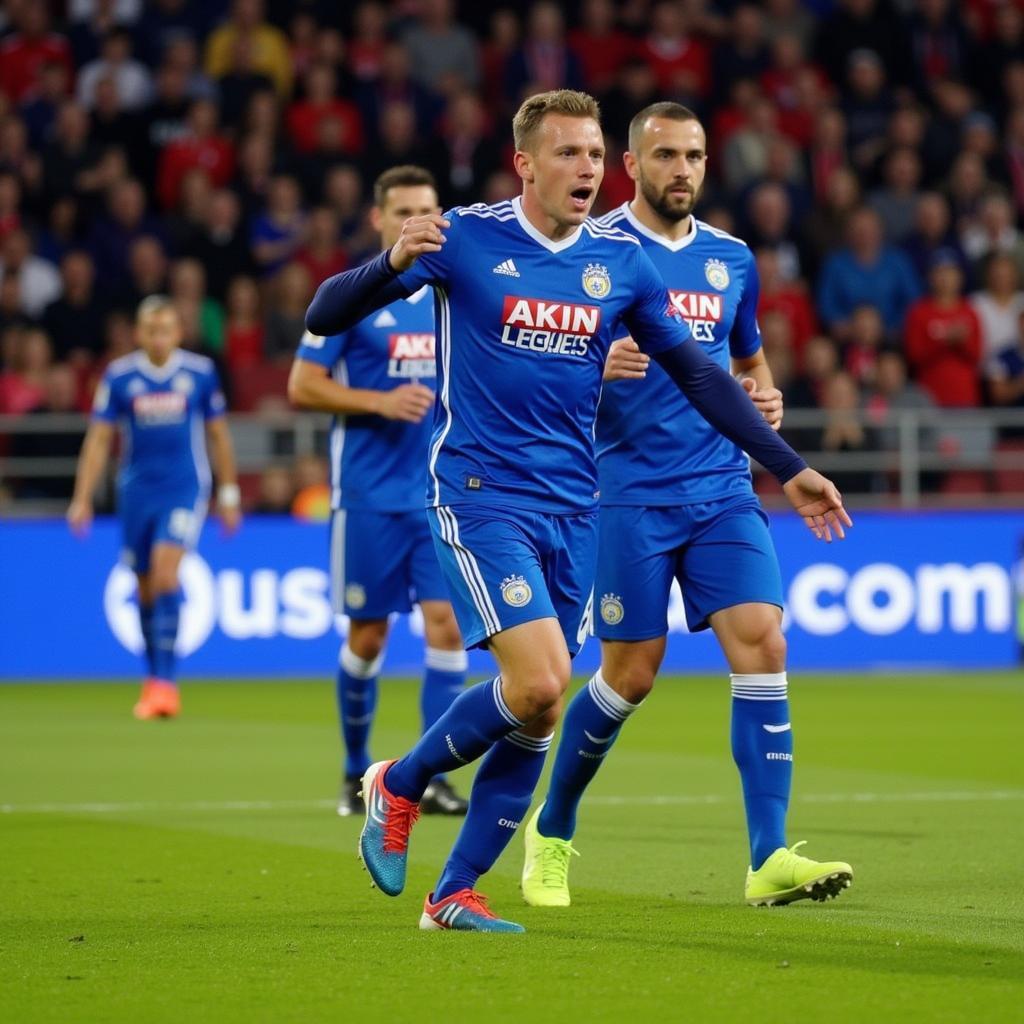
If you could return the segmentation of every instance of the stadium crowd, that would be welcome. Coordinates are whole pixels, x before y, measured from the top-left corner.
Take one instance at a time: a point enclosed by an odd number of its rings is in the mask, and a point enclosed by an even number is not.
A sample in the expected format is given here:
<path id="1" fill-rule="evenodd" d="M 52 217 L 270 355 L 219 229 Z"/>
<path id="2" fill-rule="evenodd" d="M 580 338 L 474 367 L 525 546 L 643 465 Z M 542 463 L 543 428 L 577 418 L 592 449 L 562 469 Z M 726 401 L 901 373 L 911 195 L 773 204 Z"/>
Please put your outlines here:
<path id="1" fill-rule="evenodd" d="M 131 313 L 143 295 L 166 291 L 183 315 L 188 345 L 216 359 L 234 410 L 278 409 L 308 301 L 319 282 L 374 253 L 366 212 L 375 176 L 393 164 L 416 163 L 434 171 L 444 205 L 504 199 L 520 191 L 511 169 L 509 118 L 525 94 L 564 85 L 589 90 L 601 99 L 609 153 L 597 213 L 630 199 L 634 187 L 620 164 L 627 124 L 635 111 L 657 99 L 675 99 L 696 110 L 709 130 L 709 172 L 698 215 L 750 242 L 762 277 L 759 313 L 766 353 L 789 408 L 822 408 L 829 414 L 824 429 L 792 433 L 795 444 L 823 451 L 865 451 L 894 444 L 891 427 L 869 427 L 889 409 L 1024 406 L 1024 6 L 1020 0 L 740 0 L 588 0 L 496 6 L 429 0 L 346 3 L 293 0 L 67 0 L 7 0 L 0 16 L 0 414 L 86 410 L 102 367 L 132 347 Z M 936 451 L 993 442 L 984 432 L 935 436 Z M 285 503 L 275 465 L 258 501 Z M 870 474 L 836 479 L 847 490 L 872 489 Z"/>

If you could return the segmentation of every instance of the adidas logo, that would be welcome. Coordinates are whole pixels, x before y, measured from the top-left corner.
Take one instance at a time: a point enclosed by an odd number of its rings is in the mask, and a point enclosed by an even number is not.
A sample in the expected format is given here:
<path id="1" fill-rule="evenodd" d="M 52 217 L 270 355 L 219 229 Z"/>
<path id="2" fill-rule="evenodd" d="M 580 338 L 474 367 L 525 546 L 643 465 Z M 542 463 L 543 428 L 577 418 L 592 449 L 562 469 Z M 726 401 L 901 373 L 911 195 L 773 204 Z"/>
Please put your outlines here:
<path id="1" fill-rule="evenodd" d="M 517 269 L 513 260 L 508 259 L 493 268 L 493 273 L 512 277 L 519 277 L 521 276 Z"/>

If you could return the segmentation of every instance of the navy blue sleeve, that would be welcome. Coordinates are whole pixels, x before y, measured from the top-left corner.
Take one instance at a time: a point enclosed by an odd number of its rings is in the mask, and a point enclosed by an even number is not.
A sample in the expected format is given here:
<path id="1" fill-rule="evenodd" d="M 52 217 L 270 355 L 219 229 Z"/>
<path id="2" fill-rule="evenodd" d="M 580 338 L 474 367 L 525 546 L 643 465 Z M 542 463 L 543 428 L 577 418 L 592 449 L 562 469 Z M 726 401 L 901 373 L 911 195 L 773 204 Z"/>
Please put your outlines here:
<path id="1" fill-rule="evenodd" d="M 664 351 L 655 352 L 651 355 L 684 393 L 696 410 L 720 433 L 752 456 L 783 484 L 807 467 L 806 462 L 768 425 L 739 384 L 704 352 L 696 342 L 688 341 Z"/>
<path id="2" fill-rule="evenodd" d="M 389 252 L 385 251 L 378 257 L 364 265 L 329 278 L 320 285 L 306 313 L 305 326 L 311 334 L 323 337 L 339 334 L 358 323 L 372 312 L 401 298 L 407 297 L 412 293 L 392 267 L 389 260 Z"/>

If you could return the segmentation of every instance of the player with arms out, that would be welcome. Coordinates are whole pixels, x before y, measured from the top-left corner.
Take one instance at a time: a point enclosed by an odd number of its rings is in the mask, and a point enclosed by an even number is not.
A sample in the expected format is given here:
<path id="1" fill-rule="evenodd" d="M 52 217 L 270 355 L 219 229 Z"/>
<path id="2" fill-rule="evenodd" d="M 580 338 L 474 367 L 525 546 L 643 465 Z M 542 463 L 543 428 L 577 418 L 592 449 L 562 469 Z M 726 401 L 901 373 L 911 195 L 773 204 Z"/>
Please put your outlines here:
<path id="1" fill-rule="evenodd" d="M 376 885 L 391 896 L 404 888 L 409 836 L 423 791 L 432 777 L 483 757 L 474 781 L 468 814 L 435 889 L 426 897 L 421 928 L 521 932 L 521 926 L 496 917 L 474 886 L 499 857 L 527 812 L 554 731 L 574 655 L 582 642 L 596 554 L 598 485 L 592 430 L 609 346 L 627 331 L 663 366 L 701 412 L 775 474 L 812 531 L 829 535 L 849 521 L 834 485 L 812 470 L 768 427 L 738 383 L 700 350 L 682 319 L 669 310 L 665 285 L 634 237 L 587 217 L 603 177 L 604 147 L 596 101 L 582 93 L 561 89 L 526 99 L 513 121 L 516 169 L 524 186 L 515 200 L 408 219 L 395 246 L 370 264 L 330 279 L 320 287 L 307 314 L 307 328 L 322 335 L 345 329 L 379 306 L 431 284 L 436 298 L 439 397 L 428 467 L 427 511 L 466 645 L 488 647 L 499 665 L 497 678 L 467 689 L 404 758 L 372 764 L 363 779 L 368 812 L 360 843 L 361 856 Z"/>
<path id="2" fill-rule="evenodd" d="M 339 655 L 337 698 L 346 758 L 337 813 L 343 816 L 366 813 L 360 793 L 362 777 L 371 762 L 367 746 L 377 703 L 377 683 L 392 613 L 409 613 L 418 602 L 423 615 L 426 644 L 425 667 L 420 704 L 424 730 L 439 718 L 464 687 L 467 658 L 434 549 L 424 504 L 434 392 L 419 381 L 436 377 L 433 300 L 425 287 L 384 307 L 344 332 L 325 337 L 304 334 L 291 370 L 288 392 L 293 405 L 333 413 L 330 444 L 332 483 L 331 582 L 335 614 L 350 616 L 349 631 Z M 440 212 L 431 173 L 415 166 L 398 166 L 383 173 L 375 183 L 371 220 L 387 250 L 396 243 L 406 218 Z M 424 813 L 463 815 L 468 806 L 442 775 L 430 783 L 419 806 Z"/>
<path id="3" fill-rule="evenodd" d="M 569 906 L 568 870 L 579 802 L 628 718 L 650 692 L 665 652 L 670 589 L 673 579 L 680 581 L 690 631 L 712 628 L 731 667 L 733 754 L 742 780 L 751 853 L 744 897 L 752 904 L 788 903 L 801 898 L 827 899 L 852 882 L 852 869 L 844 862 L 815 862 L 786 847 L 785 822 L 791 786 L 793 742 L 788 704 L 781 575 L 765 517 L 752 488 L 748 460 L 738 446 L 715 432 L 658 367 L 630 340 L 615 343 L 607 371 L 621 377 L 605 385 L 597 420 L 596 439 L 601 495 L 598 555 L 594 594 L 594 631 L 602 640 L 602 667 L 568 706 L 547 798 L 525 827 L 526 857 L 522 880 L 525 901 L 536 906 Z M 636 236 L 668 285 L 671 304 L 688 322 L 695 338 L 720 365 L 746 375 L 742 383 L 775 430 L 782 422 L 782 404 L 763 353 L 755 316 L 759 288 L 754 258 L 745 243 L 696 219 L 692 213 L 705 177 L 706 135 L 695 113 L 669 101 L 644 108 L 631 122 L 626 167 L 636 184 L 635 198 L 601 220 Z"/>
<path id="4" fill-rule="evenodd" d="M 85 535 L 93 518 L 93 494 L 106 466 L 116 426 L 121 425 L 124 457 L 119 476 L 117 505 L 123 533 L 123 560 L 136 574 L 141 629 L 148 675 L 133 714 L 140 719 L 176 717 L 180 710 L 175 651 L 181 600 L 178 572 L 183 555 L 197 543 L 205 517 L 212 482 L 206 444 L 211 450 L 218 475 L 217 508 L 228 531 L 236 530 L 240 521 L 240 498 L 232 443 L 225 417 L 226 405 L 214 365 L 209 358 L 180 349 L 183 333 L 179 314 L 168 297 L 154 295 L 143 300 L 136 314 L 135 335 L 139 350 L 110 363 L 96 391 L 91 422 L 82 447 L 73 497 L 66 516 L 73 531 Z"/>

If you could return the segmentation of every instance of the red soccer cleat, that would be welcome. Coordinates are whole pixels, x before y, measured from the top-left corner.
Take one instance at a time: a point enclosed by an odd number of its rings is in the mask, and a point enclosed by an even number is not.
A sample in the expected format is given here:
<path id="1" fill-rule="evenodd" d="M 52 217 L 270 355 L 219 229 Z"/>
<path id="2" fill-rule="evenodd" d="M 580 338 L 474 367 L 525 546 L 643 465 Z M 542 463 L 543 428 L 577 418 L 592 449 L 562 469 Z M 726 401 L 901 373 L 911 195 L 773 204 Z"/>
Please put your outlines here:
<path id="1" fill-rule="evenodd" d="M 153 678 L 145 680 L 140 697 L 133 709 L 133 714 L 136 719 L 147 720 L 176 717 L 180 712 L 181 703 L 179 691 L 175 683 Z"/>

